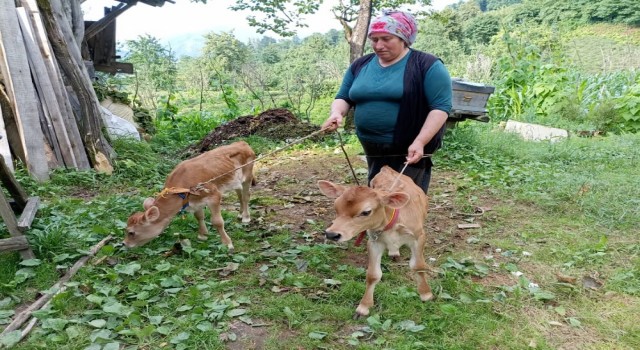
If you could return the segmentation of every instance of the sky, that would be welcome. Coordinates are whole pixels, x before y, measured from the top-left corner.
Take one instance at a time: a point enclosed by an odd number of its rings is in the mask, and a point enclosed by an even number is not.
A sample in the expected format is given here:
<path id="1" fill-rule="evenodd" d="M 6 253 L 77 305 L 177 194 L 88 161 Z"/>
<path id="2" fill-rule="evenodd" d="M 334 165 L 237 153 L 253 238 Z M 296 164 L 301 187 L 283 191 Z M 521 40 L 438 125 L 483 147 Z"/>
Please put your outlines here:
<path id="1" fill-rule="evenodd" d="M 234 4 L 236 0 L 209 0 L 207 4 L 193 3 L 187 0 L 174 0 L 176 4 L 166 3 L 160 7 L 155 7 L 139 3 L 119 16 L 116 23 L 116 41 L 121 42 L 135 39 L 141 35 L 148 34 L 161 40 L 164 44 L 168 44 L 177 54 L 197 55 L 204 42 L 203 35 L 212 32 L 218 33 L 232 31 L 238 40 L 246 42 L 251 38 L 260 39 L 264 34 L 276 38 L 280 37 L 272 33 L 258 34 L 256 30 L 248 25 L 246 19 L 247 12 L 235 12 L 227 8 Z M 302 38 L 317 32 L 324 33 L 332 29 L 342 29 L 338 21 L 333 18 L 330 9 L 337 0 L 325 0 L 316 14 L 305 18 L 309 28 L 298 29 L 298 36 Z M 104 8 L 121 4 L 114 0 L 86 0 L 82 5 L 85 20 L 97 20 L 104 16 Z M 439 10 L 450 4 L 458 2 L 458 0 L 432 0 L 432 9 Z"/>

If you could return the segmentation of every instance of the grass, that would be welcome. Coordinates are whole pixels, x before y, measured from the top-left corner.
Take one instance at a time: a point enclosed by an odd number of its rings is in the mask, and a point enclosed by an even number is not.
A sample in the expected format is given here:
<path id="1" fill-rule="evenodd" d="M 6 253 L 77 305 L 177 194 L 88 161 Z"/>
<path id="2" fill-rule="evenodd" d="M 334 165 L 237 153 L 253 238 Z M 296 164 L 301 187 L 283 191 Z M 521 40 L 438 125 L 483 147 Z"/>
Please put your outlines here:
<path id="1" fill-rule="evenodd" d="M 38 313 L 39 326 L 14 349 L 195 349 L 314 349 L 572 349 L 640 349 L 640 326 L 633 321 L 640 310 L 639 211 L 638 205 L 640 138 L 633 135 L 586 139 L 574 138 L 558 143 L 530 143 L 478 123 L 463 125 L 448 134 L 445 147 L 437 156 L 432 185 L 432 208 L 427 225 L 431 237 L 426 252 L 433 271 L 429 280 L 437 300 L 421 303 L 406 261 L 398 263 L 383 257 L 383 281 L 377 286 L 371 316 L 353 321 L 351 317 L 364 291 L 364 249 L 324 243 L 318 236 L 326 223 L 311 215 L 303 226 L 293 225 L 275 210 L 287 206 L 290 190 L 313 186 L 314 178 L 295 178 L 295 169 L 275 163 L 257 176 L 259 181 L 269 179 L 269 170 L 284 174 L 272 191 L 255 193 L 251 202 L 254 223 L 242 226 L 228 209 L 224 211 L 225 226 L 237 249 L 231 256 L 213 232 L 205 242 L 195 240 L 196 221 L 191 218 L 175 218 L 165 234 L 141 248 L 126 250 L 118 242 L 128 214 L 141 208 L 142 199 L 160 191 L 164 177 L 178 160 L 163 146 L 123 142 L 115 144 L 119 155 L 113 177 L 84 172 L 57 172 L 47 184 L 36 184 L 20 173 L 18 177 L 30 193 L 40 195 L 44 200 L 28 236 L 39 261 L 32 266 L 22 266 L 17 254 L 0 254 L 0 324 L 10 321 L 10 311 L 33 300 L 38 292 L 49 288 L 83 251 L 110 233 L 118 236 L 75 276 L 66 291 L 55 297 L 49 309 Z M 312 150 L 319 167 L 342 177 L 342 168 L 323 160 L 322 155 L 333 155 L 337 145 L 330 140 L 323 144 L 298 146 L 279 154 L 279 159 L 295 158 Z M 482 224 L 478 230 L 458 230 L 456 224 L 467 220 L 476 207 L 488 208 L 482 216 L 470 218 Z M 265 153 L 277 144 L 254 137 L 248 142 Z M 186 239 L 182 253 L 166 257 L 177 239 Z M 360 151 L 352 138 L 348 138 L 352 158 Z M 585 288 L 582 280 L 602 282 L 594 288 Z M 575 283 L 561 282 L 559 274 L 577 279 Z M 311 208 L 319 211 L 320 202 L 313 202 Z"/>

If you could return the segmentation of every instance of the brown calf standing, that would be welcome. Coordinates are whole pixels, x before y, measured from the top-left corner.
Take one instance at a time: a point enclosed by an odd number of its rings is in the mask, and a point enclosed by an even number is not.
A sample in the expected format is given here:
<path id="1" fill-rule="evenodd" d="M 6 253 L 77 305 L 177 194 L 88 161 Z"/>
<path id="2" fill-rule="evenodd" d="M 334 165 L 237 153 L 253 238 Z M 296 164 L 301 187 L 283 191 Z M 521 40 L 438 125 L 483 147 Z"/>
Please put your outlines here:
<path id="1" fill-rule="evenodd" d="M 366 231 L 368 238 L 368 265 L 366 273 L 366 291 L 356 310 L 355 317 L 366 316 L 374 303 L 373 296 L 375 286 L 382 278 L 381 259 L 385 249 L 389 251 L 389 256 L 398 257 L 401 245 L 408 245 L 411 251 L 410 267 L 415 274 L 418 292 L 423 302 L 434 298 L 426 278 L 427 267 L 423 252 L 426 240 L 423 224 L 427 214 L 427 196 L 409 177 L 400 174 L 386 165 L 371 181 L 371 187 L 357 186 L 348 187 L 321 180 L 318 183 L 321 193 L 330 198 L 335 198 L 336 217 L 331 226 L 326 229 L 325 234 L 328 239 L 341 242 L 347 241 Z"/>
<path id="2" fill-rule="evenodd" d="M 128 247 L 134 247 L 143 245 L 161 234 L 176 214 L 183 210 L 192 211 L 199 222 L 198 239 L 206 240 L 208 232 L 204 220 L 204 207 L 208 206 L 211 212 L 211 225 L 217 229 L 222 241 L 232 253 L 234 247 L 232 241 L 226 233 L 220 207 L 221 199 L 224 193 L 230 190 L 235 190 L 240 202 L 242 222 L 246 223 L 250 221 L 250 216 L 248 208 L 249 196 L 249 190 L 253 180 L 253 162 L 256 158 L 254 152 L 246 142 L 240 141 L 229 145 L 219 147 L 192 158 L 179 163 L 168 176 L 163 191 L 155 198 L 146 198 L 143 204 L 145 211 L 132 214 L 128 219 L 124 244 Z"/>

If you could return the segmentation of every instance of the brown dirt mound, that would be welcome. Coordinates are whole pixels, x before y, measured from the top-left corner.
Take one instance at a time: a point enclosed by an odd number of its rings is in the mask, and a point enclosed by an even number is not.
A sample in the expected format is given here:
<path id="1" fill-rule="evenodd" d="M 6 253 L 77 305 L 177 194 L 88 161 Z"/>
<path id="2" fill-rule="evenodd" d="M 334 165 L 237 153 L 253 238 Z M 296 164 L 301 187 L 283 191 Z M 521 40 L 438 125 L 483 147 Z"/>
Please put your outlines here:
<path id="1" fill-rule="evenodd" d="M 250 115 L 239 117 L 214 129 L 198 143 L 189 147 L 187 151 L 193 154 L 197 154 L 207 151 L 238 137 L 245 137 L 253 135 L 260 136 L 274 140 L 281 140 L 294 139 L 306 136 L 318 130 L 319 127 L 308 123 L 302 122 L 292 113 L 288 109 L 281 108 L 279 109 L 270 109 L 256 116 Z"/>

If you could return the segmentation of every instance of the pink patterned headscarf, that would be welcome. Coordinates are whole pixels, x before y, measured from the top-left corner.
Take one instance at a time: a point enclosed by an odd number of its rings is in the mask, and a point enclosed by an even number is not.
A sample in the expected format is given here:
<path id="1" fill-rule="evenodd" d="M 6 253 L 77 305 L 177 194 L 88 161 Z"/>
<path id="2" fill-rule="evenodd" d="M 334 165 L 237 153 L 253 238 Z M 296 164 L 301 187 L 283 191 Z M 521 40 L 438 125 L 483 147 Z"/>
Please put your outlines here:
<path id="1" fill-rule="evenodd" d="M 368 34 L 369 38 L 372 34 L 379 33 L 385 33 L 397 36 L 406 42 L 410 46 L 415 42 L 417 31 L 417 24 L 414 17 L 408 12 L 389 10 L 383 10 L 382 14 L 372 20 L 369 26 Z"/>

